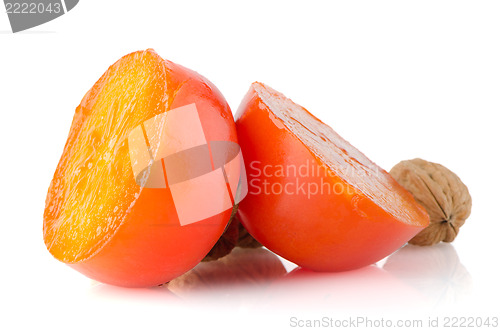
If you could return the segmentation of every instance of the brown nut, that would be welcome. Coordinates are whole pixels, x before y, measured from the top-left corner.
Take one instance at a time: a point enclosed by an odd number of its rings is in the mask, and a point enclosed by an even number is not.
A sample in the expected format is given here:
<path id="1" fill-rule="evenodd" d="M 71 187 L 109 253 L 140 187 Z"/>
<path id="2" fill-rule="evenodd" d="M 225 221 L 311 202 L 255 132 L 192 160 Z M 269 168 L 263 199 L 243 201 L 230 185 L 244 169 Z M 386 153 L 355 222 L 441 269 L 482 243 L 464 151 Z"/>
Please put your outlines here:
<path id="1" fill-rule="evenodd" d="M 205 262 L 217 260 L 231 253 L 231 252 L 235 247 L 248 248 L 257 248 L 262 246 L 259 242 L 254 239 L 247 231 L 240 222 L 237 214 L 238 204 L 233 207 L 232 215 L 229 222 L 223 234 L 202 261 Z"/>
<path id="2" fill-rule="evenodd" d="M 441 242 L 452 242 L 458 234 L 460 228 L 468 217 L 471 211 L 472 200 L 466 185 L 460 179 L 457 175 L 442 165 L 417 158 L 416 159 L 403 161 L 394 166 L 389 172 L 396 180 L 401 185 L 413 194 L 417 202 L 421 204 L 427 211 L 430 217 L 430 225 L 409 241 L 409 243 L 422 246 L 431 245 Z"/>
<path id="3" fill-rule="evenodd" d="M 231 216 L 229 221 L 222 235 L 209 252 L 202 260 L 202 262 L 206 262 L 213 261 L 217 260 L 229 254 L 235 248 L 238 241 L 239 231 L 239 221 L 235 218 L 238 205 L 234 205 Z"/>

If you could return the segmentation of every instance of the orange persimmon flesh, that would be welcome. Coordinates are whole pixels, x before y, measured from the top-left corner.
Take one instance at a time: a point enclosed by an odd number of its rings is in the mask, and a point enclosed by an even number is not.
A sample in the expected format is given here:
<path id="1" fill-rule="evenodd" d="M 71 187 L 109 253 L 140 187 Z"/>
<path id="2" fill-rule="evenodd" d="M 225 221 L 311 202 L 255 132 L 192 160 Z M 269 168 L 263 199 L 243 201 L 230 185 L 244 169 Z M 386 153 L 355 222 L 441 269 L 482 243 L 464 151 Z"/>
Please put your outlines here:
<path id="1" fill-rule="evenodd" d="M 320 271 L 338 271 L 359 268 L 380 260 L 400 247 L 428 224 L 429 220 L 427 213 L 404 188 L 399 185 L 389 174 L 371 161 L 329 127 L 303 108 L 273 89 L 261 83 L 254 83 L 242 102 L 236 116 L 236 127 L 246 166 L 249 185 L 248 195 L 239 205 L 238 214 L 242 223 L 253 237 L 274 252 L 303 267 Z"/>
<path id="2" fill-rule="evenodd" d="M 44 240 L 49 251 L 56 258 L 92 278 L 109 284 L 132 287 L 152 286 L 171 280 L 195 266 L 208 252 L 220 236 L 228 222 L 231 209 L 196 223 L 180 226 L 179 221 L 169 188 L 160 189 L 137 186 L 132 169 L 127 138 L 131 130 L 139 126 L 146 120 L 175 108 L 195 103 L 208 140 L 237 142 L 234 123 L 230 109 L 220 92 L 205 78 L 195 72 L 163 59 L 151 49 L 126 55 L 108 69 L 85 96 L 76 110 L 66 145 L 48 192 L 44 217 Z M 205 203 L 210 203 L 207 195 Z"/>

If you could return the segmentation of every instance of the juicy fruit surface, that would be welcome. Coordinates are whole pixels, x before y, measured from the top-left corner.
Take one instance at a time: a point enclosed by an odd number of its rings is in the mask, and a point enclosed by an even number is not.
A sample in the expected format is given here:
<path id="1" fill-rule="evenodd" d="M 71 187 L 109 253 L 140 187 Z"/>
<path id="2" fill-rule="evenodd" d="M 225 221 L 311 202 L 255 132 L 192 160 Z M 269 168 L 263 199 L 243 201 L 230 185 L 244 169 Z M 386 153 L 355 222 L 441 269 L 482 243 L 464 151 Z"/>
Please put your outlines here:
<path id="1" fill-rule="evenodd" d="M 262 84 L 257 83 L 252 85 L 257 94 L 275 116 L 318 158 L 336 175 L 359 192 L 367 196 L 373 201 L 399 220 L 411 224 L 420 224 L 421 218 L 415 216 L 415 204 L 403 197 L 408 197 L 408 193 L 385 171 L 370 160 L 362 153 L 345 140 L 330 127 L 319 120 L 302 107 L 296 104 L 282 94 L 269 87 Z"/>
<path id="2" fill-rule="evenodd" d="M 229 169 L 226 182 L 222 175 L 222 164 L 214 162 L 211 169 L 206 168 L 208 154 L 204 154 L 193 161 L 184 155 L 191 151 L 214 144 L 219 147 L 217 155 L 232 156 L 224 147 L 237 145 L 236 129 L 230 108 L 222 95 L 212 83 L 198 73 L 161 58 L 152 49 L 126 55 L 110 67 L 86 95 L 76 110 L 67 142 L 47 195 L 44 217 L 44 241 L 53 256 L 91 278 L 109 284 L 130 287 L 144 287 L 158 285 L 179 276 L 199 263 L 222 234 L 231 214 L 231 208 L 224 209 L 228 204 L 230 188 L 240 181 L 239 159 L 223 167 Z M 222 189 L 216 195 L 211 185 L 199 186 L 200 178 Z M 194 210 L 200 211 L 200 206 L 211 207 L 188 219 L 184 217 Z M 205 165 L 206 174 L 198 171 L 200 161 Z M 201 139 L 191 139 L 195 134 Z M 187 141 L 192 145 L 182 145 Z"/>
<path id="3" fill-rule="evenodd" d="M 359 268 L 376 262 L 398 249 L 429 223 L 428 216 L 424 209 L 416 203 L 410 193 L 405 190 L 386 172 L 378 167 L 326 125 L 306 110 L 264 84 L 254 83 L 240 105 L 236 117 L 239 142 L 243 152 L 249 184 L 249 194 L 239 205 L 238 214 L 241 222 L 254 238 L 275 253 L 303 267 L 318 271 L 339 271 Z"/>
<path id="4" fill-rule="evenodd" d="M 69 137 L 49 190 L 44 218 L 44 235 L 49 251 L 59 260 L 69 263 L 87 258 L 97 251 L 116 230 L 140 193 L 141 187 L 136 185 L 130 171 L 130 161 L 127 142 L 127 136 L 130 130 L 139 125 L 145 119 L 165 111 L 167 106 L 165 98 L 166 87 L 163 60 L 152 51 L 131 53 L 116 63 L 107 71 L 87 94 L 76 110 Z"/>

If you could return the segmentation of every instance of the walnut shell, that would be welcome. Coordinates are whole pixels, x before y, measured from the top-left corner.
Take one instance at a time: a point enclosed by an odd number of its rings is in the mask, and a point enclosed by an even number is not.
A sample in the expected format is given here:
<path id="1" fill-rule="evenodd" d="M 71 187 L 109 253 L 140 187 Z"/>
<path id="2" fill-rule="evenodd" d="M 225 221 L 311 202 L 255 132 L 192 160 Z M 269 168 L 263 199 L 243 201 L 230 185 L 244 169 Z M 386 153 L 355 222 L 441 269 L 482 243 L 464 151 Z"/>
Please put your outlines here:
<path id="1" fill-rule="evenodd" d="M 229 254 L 235 247 L 248 248 L 257 248 L 262 246 L 259 242 L 254 239 L 247 231 L 240 222 L 237 213 L 238 205 L 234 205 L 230 220 L 223 234 L 202 261 L 205 262 L 217 260 Z"/>
<path id="2" fill-rule="evenodd" d="M 262 244 L 261 244 L 254 238 L 250 235 L 244 226 L 240 223 L 239 224 L 239 236 L 238 241 L 236 246 L 238 247 L 245 248 L 257 248 L 262 247 Z"/>
<path id="3" fill-rule="evenodd" d="M 452 242 L 458 234 L 459 229 L 470 215 L 472 202 L 467 186 L 463 183 L 457 175 L 442 165 L 417 158 L 416 159 L 403 161 L 393 167 L 390 172 L 397 182 L 413 194 L 417 202 L 421 204 L 427 211 L 430 217 L 430 225 L 409 241 L 409 243 L 422 246 L 431 245 L 441 242 Z"/>
<path id="4" fill-rule="evenodd" d="M 202 260 L 202 262 L 205 262 L 217 260 L 229 254 L 235 248 L 238 241 L 239 233 L 239 222 L 236 217 L 236 213 L 238 208 L 238 205 L 233 206 L 233 207 L 230 219 L 222 235 L 221 236 L 209 252 Z"/>

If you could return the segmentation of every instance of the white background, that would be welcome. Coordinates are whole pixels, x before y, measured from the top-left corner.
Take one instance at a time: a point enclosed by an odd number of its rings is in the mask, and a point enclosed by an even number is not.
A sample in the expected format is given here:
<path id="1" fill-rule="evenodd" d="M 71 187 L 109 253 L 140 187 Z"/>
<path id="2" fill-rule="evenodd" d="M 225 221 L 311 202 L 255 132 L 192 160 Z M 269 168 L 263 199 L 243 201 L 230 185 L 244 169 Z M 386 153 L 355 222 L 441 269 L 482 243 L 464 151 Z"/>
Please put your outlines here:
<path id="1" fill-rule="evenodd" d="M 25 32 L 12 35 L 6 14 L 0 12 L 0 172 L 2 176 L 0 207 L 1 301 L 0 330 L 24 329 L 145 329 L 176 330 L 197 327 L 201 329 L 289 329 L 292 316 L 299 319 L 342 318 L 369 316 L 375 319 L 424 319 L 449 316 L 500 317 L 498 256 L 500 225 L 498 195 L 500 82 L 500 1 L 198 1 L 111 1 L 83 0 L 65 16 Z M 241 266 L 205 267 L 193 291 L 184 291 L 181 285 L 173 292 L 163 288 L 130 290 L 103 285 L 89 280 L 51 257 L 42 240 L 42 218 L 46 192 L 64 145 L 74 111 L 84 94 L 112 63 L 129 52 L 152 47 L 163 57 L 198 71 L 218 86 L 235 112 L 251 82 L 259 80 L 284 93 L 323 120 L 387 171 L 400 160 L 418 157 L 441 163 L 456 172 L 469 187 L 473 200 L 473 212 L 454 243 L 425 249 L 406 249 L 368 269 L 342 274 L 311 274 L 254 281 Z M 270 256 L 262 252 L 253 260 L 265 268 Z M 228 285 L 223 282 L 234 271 L 235 277 Z M 285 262 L 288 271 L 295 266 Z"/>

